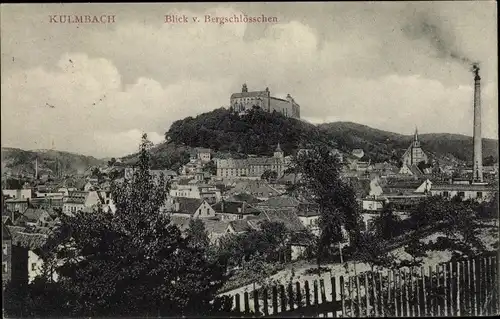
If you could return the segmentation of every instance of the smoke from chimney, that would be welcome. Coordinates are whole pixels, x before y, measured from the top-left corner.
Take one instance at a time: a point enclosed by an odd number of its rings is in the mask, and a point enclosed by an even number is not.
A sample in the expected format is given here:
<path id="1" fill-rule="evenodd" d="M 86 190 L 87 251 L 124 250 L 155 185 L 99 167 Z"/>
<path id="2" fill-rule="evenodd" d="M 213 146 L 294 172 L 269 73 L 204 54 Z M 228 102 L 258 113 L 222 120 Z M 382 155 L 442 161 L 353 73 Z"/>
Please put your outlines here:
<path id="1" fill-rule="evenodd" d="M 445 59 L 450 58 L 465 65 L 472 65 L 474 61 L 461 51 L 456 43 L 455 38 L 452 32 L 447 32 L 444 27 L 439 26 L 439 20 L 430 16 L 430 14 L 425 12 L 415 13 L 415 19 L 408 24 L 404 26 L 402 30 L 405 35 L 411 39 L 416 40 L 423 38 L 427 40 L 431 46 L 436 52 L 439 58 Z"/>

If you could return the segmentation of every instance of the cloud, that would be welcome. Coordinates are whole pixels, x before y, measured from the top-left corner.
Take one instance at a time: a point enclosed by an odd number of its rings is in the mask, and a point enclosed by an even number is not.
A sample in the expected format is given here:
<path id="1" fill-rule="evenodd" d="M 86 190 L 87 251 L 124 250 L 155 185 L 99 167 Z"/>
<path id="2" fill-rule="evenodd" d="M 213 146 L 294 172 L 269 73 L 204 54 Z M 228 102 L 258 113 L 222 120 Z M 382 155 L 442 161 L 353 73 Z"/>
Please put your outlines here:
<path id="1" fill-rule="evenodd" d="M 282 6 L 233 4 L 210 6 L 149 7 L 112 7 L 119 21 L 111 27 L 62 25 L 38 24 L 20 24 L 13 18 L 21 13 L 11 9 L 13 14 L 2 17 L 2 145 L 26 148 L 50 148 L 53 140 L 57 149 L 101 156 L 120 156 L 136 151 L 141 132 L 148 132 L 152 139 L 159 140 L 173 121 L 228 105 L 230 93 L 239 91 L 245 81 L 250 90 L 262 90 L 268 87 L 273 95 L 282 96 L 290 93 L 301 106 L 301 116 L 311 121 L 351 121 L 409 135 L 416 124 L 421 132 L 443 132 L 472 134 L 472 74 L 458 62 L 436 55 L 436 41 L 433 47 L 425 37 L 414 36 L 424 11 L 439 28 L 439 35 L 447 38 L 450 47 L 468 57 L 480 60 L 483 90 L 483 136 L 497 137 L 497 98 L 496 55 L 496 18 L 488 6 L 479 4 L 390 4 L 369 4 L 362 11 L 354 4 L 315 4 Z M 196 23 L 182 24 L 163 24 L 166 13 L 196 16 L 203 20 L 205 14 L 220 16 L 267 14 L 278 16 L 280 23 L 263 25 L 237 23 L 215 24 Z M 35 12 L 22 12 L 44 22 L 46 6 Z M 413 34 L 404 28 L 413 23 Z M 133 13 L 122 18 L 120 11 Z M 71 11 L 78 7 L 66 6 Z M 46 102 L 55 108 L 45 107 Z"/>

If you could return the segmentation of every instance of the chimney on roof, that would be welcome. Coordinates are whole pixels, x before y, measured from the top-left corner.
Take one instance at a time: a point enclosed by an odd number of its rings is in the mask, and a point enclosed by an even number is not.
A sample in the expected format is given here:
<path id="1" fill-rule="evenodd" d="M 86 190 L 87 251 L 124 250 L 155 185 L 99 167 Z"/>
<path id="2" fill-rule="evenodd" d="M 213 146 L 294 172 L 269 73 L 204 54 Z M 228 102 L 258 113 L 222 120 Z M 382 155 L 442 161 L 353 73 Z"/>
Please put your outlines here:
<path id="1" fill-rule="evenodd" d="M 222 200 L 221 203 L 221 212 L 224 213 L 225 212 L 224 209 L 224 200 Z"/>

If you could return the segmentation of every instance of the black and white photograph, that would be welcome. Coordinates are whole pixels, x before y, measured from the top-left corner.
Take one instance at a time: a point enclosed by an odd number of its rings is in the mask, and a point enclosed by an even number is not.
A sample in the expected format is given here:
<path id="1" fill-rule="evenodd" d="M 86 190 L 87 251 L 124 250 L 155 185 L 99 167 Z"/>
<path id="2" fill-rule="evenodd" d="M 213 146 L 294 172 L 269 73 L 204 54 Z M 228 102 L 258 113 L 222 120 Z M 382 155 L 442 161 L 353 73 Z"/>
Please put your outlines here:
<path id="1" fill-rule="evenodd" d="M 498 172 L 498 57 L 497 2 L 486 1 L 209 2 L 183 3 L 13 3 L 0 5 L 2 280 L 2 315 L 6 318 L 312 318 L 494 316 L 500 314 Z"/>

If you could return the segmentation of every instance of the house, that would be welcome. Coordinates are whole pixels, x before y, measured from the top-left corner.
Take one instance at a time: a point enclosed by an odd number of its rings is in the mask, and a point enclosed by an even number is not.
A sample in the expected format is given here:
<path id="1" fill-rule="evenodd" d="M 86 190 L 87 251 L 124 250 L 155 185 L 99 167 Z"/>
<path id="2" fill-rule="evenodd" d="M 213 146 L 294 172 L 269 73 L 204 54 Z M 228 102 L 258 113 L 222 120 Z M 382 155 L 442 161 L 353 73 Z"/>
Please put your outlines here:
<path id="1" fill-rule="evenodd" d="M 20 198 L 22 199 L 6 199 L 4 202 L 6 209 L 13 212 L 19 212 L 23 211 L 27 209 L 29 205 L 29 199 L 24 199 Z"/>
<path id="2" fill-rule="evenodd" d="M 283 196 L 272 197 L 265 201 L 258 204 L 257 207 L 262 208 L 278 209 L 289 208 L 294 208 L 298 207 L 301 202 L 297 199 L 294 197 L 287 195 L 281 195 Z"/>
<path id="3" fill-rule="evenodd" d="M 32 190 L 30 189 L 4 189 L 3 191 L 2 189 L 2 194 L 8 198 L 17 199 L 30 199 L 32 196 Z"/>
<path id="4" fill-rule="evenodd" d="M 109 192 L 99 191 L 76 191 L 70 192 L 68 196 L 64 198 L 63 208 L 62 209 L 65 214 L 73 214 L 81 210 L 83 211 L 84 209 L 93 207 L 99 203 L 106 205 L 110 204 L 110 196 Z"/>
<path id="5" fill-rule="evenodd" d="M 216 219 L 202 219 L 203 222 L 209 238 L 211 244 L 217 245 L 222 237 L 228 233 L 229 221 L 224 221 Z"/>
<path id="6" fill-rule="evenodd" d="M 459 184 L 437 184 L 435 183 L 431 186 L 430 191 L 431 195 L 436 196 L 434 195 L 442 196 L 446 198 L 452 198 L 456 196 L 460 197 L 463 200 L 472 199 L 480 202 L 490 200 L 497 191 L 496 186 L 492 185 L 483 183 Z"/>
<path id="7" fill-rule="evenodd" d="M 242 193 L 251 195 L 256 198 L 260 200 L 266 200 L 272 197 L 275 197 L 281 195 L 281 192 L 280 192 L 269 184 L 268 182 L 260 180 L 258 181 L 249 180 L 247 181 L 241 181 L 236 184 L 235 187 L 227 192 L 228 195 L 238 194 L 242 194 Z"/>
<path id="8" fill-rule="evenodd" d="M 21 283 L 30 283 L 41 273 L 43 265 L 43 250 L 48 238 L 48 235 L 37 233 L 31 233 L 23 227 L 7 226 L 7 227 L 12 239 L 12 247 L 11 260 L 12 264 L 11 269 L 11 280 Z M 53 280 L 57 280 L 57 274 L 54 274 Z"/>
<path id="9" fill-rule="evenodd" d="M 311 204 L 306 204 L 302 203 L 297 206 L 296 213 L 299 219 L 305 227 L 309 229 L 314 235 L 319 235 L 319 229 L 318 222 L 320 217 L 320 213 L 317 205 Z"/>
<path id="10" fill-rule="evenodd" d="M 7 282 L 11 280 L 12 266 L 12 258 L 11 260 L 12 252 L 12 237 L 7 227 L 10 220 L 7 216 L 2 216 L 2 286 L 4 287 Z"/>
<path id="11" fill-rule="evenodd" d="M 251 224 L 246 220 L 230 220 L 228 226 L 226 233 L 236 234 L 240 234 L 245 232 L 253 228 Z"/>
<path id="12" fill-rule="evenodd" d="M 213 185 L 203 184 L 196 184 L 195 180 L 184 180 L 180 180 L 171 187 L 169 195 L 173 197 L 183 197 L 188 198 L 203 199 L 212 204 L 213 204 L 220 200 L 222 196 L 220 191 L 217 187 Z"/>
<path id="13" fill-rule="evenodd" d="M 249 194 L 244 193 L 240 193 L 231 196 L 228 198 L 227 199 L 228 201 L 245 202 L 251 205 L 256 205 L 262 202 L 262 201 Z"/>
<path id="14" fill-rule="evenodd" d="M 45 226 L 49 224 L 52 220 L 51 216 L 47 210 L 36 208 L 27 208 L 15 221 L 15 225 L 28 226 Z"/>
<path id="15" fill-rule="evenodd" d="M 424 176 L 426 174 L 415 164 L 410 165 L 406 162 L 404 162 L 399 172 L 399 174 L 404 175 L 413 176 L 417 178 L 420 178 Z"/>
<path id="16" fill-rule="evenodd" d="M 208 202 L 202 199 L 184 198 L 178 197 L 172 199 L 172 205 L 171 212 L 172 216 L 175 216 L 191 218 L 206 218 L 215 217 L 217 212 L 213 209 Z"/>
<path id="17" fill-rule="evenodd" d="M 238 202 L 222 200 L 222 201 L 212 206 L 216 213 L 216 215 L 220 217 L 222 221 L 225 221 L 241 219 L 245 219 L 251 216 L 258 216 L 261 212 L 260 210 L 250 205 L 245 202 Z"/>
<path id="18" fill-rule="evenodd" d="M 203 148 L 197 148 L 195 149 L 197 160 L 198 158 L 201 162 L 206 163 L 211 161 L 211 149 Z"/>

